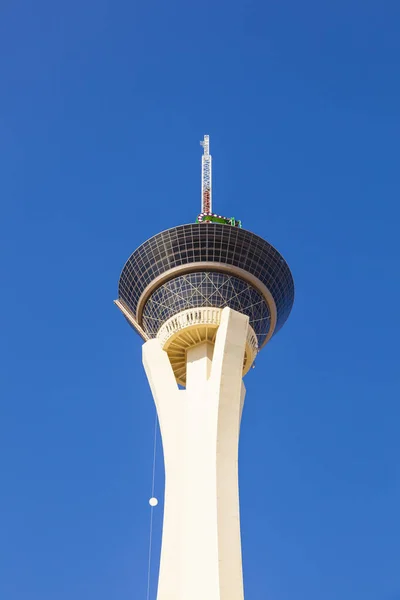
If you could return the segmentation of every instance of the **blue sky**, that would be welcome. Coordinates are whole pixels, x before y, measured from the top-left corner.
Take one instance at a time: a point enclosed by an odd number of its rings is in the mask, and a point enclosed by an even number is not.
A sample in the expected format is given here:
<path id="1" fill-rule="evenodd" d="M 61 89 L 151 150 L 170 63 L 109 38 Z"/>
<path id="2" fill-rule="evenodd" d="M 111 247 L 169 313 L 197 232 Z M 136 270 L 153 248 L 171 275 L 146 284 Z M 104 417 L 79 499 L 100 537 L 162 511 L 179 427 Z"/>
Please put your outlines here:
<path id="1" fill-rule="evenodd" d="M 0 238 L 2 293 L 0 429 L 0 598 L 7 600 L 146 599 L 149 506 L 154 408 L 141 363 L 141 344 L 114 306 L 120 270 L 130 253 L 152 234 L 177 224 L 192 222 L 200 208 L 200 139 L 209 132 L 214 163 L 214 209 L 242 219 L 244 227 L 268 239 L 286 257 L 296 281 L 296 303 L 287 324 L 264 351 L 246 379 L 248 394 L 243 420 L 240 454 L 241 507 L 246 600 L 400 600 L 400 481 L 399 272 L 400 6 L 395 0 L 275 1 L 168 2 L 3 0 L 0 9 L 0 125 L 2 234 Z M 151 600 L 155 600 L 162 504 L 156 509 Z M 162 499 L 162 456 L 158 454 L 155 492 Z"/>

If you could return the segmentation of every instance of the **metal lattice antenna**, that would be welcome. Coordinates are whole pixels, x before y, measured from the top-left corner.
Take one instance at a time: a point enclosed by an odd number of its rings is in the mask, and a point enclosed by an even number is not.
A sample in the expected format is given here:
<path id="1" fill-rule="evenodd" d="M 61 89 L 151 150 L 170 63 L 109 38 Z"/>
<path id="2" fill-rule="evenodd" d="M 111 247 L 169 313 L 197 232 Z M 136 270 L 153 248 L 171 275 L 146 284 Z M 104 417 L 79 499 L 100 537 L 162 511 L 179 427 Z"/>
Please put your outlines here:
<path id="1" fill-rule="evenodd" d="M 203 140 L 200 143 L 204 150 L 202 158 L 201 188 L 201 213 L 211 214 L 212 210 L 212 158 L 209 152 L 209 136 L 205 135 Z"/>

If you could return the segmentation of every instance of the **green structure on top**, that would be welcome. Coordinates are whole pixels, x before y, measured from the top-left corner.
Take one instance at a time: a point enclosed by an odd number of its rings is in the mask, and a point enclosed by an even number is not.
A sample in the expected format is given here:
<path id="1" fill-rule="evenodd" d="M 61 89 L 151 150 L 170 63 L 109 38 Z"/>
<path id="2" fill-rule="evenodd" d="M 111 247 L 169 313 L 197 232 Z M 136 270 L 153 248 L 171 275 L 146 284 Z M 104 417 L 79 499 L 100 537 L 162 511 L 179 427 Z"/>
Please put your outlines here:
<path id="1" fill-rule="evenodd" d="M 196 219 L 196 223 L 201 223 L 210 222 L 224 224 L 233 226 L 241 228 L 242 224 L 241 220 L 237 220 L 233 217 L 228 218 L 223 216 L 212 213 L 200 213 Z"/>

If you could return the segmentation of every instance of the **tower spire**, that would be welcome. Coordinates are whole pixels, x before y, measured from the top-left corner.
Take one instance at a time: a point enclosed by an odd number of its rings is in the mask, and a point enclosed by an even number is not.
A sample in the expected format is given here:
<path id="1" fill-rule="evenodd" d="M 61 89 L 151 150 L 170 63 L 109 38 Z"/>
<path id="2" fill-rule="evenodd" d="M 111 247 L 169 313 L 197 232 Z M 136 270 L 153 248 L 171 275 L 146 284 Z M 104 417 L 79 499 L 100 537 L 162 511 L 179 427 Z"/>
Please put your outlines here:
<path id="1" fill-rule="evenodd" d="M 212 214 L 212 158 L 209 152 L 209 135 L 204 135 L 204 139 L 200 143 L 204 150 L 202 158 L 201 187 L 201 214 Z"/>

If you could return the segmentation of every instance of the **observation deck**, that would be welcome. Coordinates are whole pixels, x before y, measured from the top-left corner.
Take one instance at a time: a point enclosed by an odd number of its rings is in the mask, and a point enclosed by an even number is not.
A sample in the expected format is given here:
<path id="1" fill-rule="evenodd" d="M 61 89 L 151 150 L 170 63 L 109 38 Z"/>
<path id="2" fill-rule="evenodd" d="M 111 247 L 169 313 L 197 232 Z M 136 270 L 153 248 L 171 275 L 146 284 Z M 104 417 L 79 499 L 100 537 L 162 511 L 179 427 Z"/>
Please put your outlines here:
<path id="1" fill-rule="evenodd" d="M 221 309 L 227 306 L 248 316 L 250 326 L 255 335 L 258 349 L 262 348 L 283 325 L 288 317 L 294 301 L 294 283 L 289 267 L 278 251 L 270 244 L 255 234 L 236 226 L 213 222 L 176 226 L 150 238 L 134 251 L 124 266 L 120 277 L 117 304 L 131 324 L 145 340 L 156 337 L 166 322 L 183 311 L 191 309 L 211 307 Z"/>

